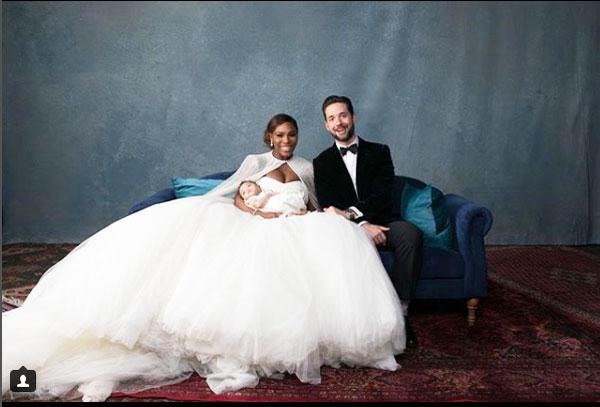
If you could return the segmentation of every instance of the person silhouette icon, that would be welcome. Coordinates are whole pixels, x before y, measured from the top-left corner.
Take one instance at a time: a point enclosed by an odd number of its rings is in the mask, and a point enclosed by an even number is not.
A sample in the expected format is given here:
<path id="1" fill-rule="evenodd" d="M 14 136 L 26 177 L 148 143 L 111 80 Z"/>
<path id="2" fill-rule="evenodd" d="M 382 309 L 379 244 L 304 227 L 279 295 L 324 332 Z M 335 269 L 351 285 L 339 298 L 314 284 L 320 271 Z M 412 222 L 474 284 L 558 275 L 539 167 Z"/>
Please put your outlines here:
<path id="1" fill-rule="evenodd" d="M 26 383 L 26 376 L 24 375 L 20 375 L 20 383 L 16 386 L 22 388 L 24 387 L 28 388 L 29 386 L 30 385 Z"/>
<path id="2" fill-rule="evenodd" d="M 16 392 L 36 392 L 36 374 L 35 370 L 29 370 L 25 367 L 21 365 L 21 369 L 10 371 L 10 387 L 11 391 Z"/>

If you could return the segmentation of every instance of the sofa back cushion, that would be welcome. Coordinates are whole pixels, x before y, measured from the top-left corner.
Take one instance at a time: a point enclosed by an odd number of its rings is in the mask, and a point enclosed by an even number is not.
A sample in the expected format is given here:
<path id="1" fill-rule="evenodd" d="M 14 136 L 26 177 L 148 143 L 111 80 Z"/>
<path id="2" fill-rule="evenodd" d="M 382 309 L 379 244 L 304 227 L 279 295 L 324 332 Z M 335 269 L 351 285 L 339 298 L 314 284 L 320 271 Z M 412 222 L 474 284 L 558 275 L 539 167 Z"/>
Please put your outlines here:
<path id="1" fill-rule="evenodd" d="M 200 179 L 196 178 L 190 178 L 172 177 L 172 185 L 174 192 L 176 198 L 184 198 L 194 196 L 202 195 L 208 192 L 224 181 L 223 180 L 207 178 Z"/>
<path id="2" fill-rule="evenodd" d="M 395 176 L 392 194 L 393 206 L 393 217 L 399 219 L 403 219 L 402 214 L 402 196 L 405 185 L 410 185 L 416 188 L 423 188 L 427 185 L 421 181 L 417 179 L 403 176 Z"/>
<path id="3" fill-rule="evenodd" d="M 220 184 L 224 180 L 233 174 L 233 171 L 226 171 L 208 175 L 200 178 L 192 178 L 172 177 L 172 187 L 176 198 L 181 198 L 193 196 L 202 195 L 208 192 Z"/>
<path id="4" fill-rule="evenodd" d="M 400 218 L 412 223 L 420 229 L 423 233 L 425 246 L 446 249 L 451 249 L 452 245 L 452 237 L 451 222 L 445 210 L 444 201 L 444 194 L 438 189 L 419 180 L 413 178 L 396 176 L 395 179 L 393 195 L 394 205 L 394 215 Z"/>

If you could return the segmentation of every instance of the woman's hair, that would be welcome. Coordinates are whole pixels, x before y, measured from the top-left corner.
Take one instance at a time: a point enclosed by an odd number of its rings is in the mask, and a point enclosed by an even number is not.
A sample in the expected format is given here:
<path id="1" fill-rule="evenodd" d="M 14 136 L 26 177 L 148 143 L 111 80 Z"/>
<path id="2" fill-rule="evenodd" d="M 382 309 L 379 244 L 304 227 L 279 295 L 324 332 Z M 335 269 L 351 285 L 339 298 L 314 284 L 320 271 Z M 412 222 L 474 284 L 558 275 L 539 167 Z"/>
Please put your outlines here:
<path id="1" fill-rule="evenodd" d="M 272 117 L 268 123 L 263 135 L 263 140 L 266 145 L 271 149 L 271 142 L 269 134 L 273 132 L 279 125 L 286 123 L 291 123 L 298 133 L 298 127 L 297 123 L 295 119 L 289 115 L 283 113 L 279 113 Z"/>

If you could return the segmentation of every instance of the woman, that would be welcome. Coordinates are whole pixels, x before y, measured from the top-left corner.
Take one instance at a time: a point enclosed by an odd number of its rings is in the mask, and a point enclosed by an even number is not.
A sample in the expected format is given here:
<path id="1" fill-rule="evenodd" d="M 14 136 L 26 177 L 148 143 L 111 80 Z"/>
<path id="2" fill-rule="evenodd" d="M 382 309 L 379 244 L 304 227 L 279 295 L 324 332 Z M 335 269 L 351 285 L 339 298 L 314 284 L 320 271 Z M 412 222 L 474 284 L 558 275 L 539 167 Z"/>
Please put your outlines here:
<path id="1" fill-rule="evenodd" d="M 260 377 L 274 377 L 283 372 L 294 374 L 304 383 L 320 383 L 320 366 L 368 366 L 395 371 L 398 366 L 393 356 L 405 350 L 404 322 L 398 298 L 369 237 L 357 226 L 336 215 L 314 211 L 305 215 L 282 218 L 273 213 L 257 213 L 244 205 L 240 197 L 231 198 L 242 180 L 268 178 L 274 189 L 301 188 L 311 206 L 316 208 L 311 163 L 293 154 L 297 141 L 298 126 L 293 118 L 282 114 L 272 117 L 264 136 L 272 151 L 248 156 L 230 178 L 207 195 L 175 200 L 156 205 L 119 220 L 87 239 L 44 274 L 21 307 L 3 314 L 3 395 L 9 388 L 9 372 L 23 366 L 37 371 L 37 397 L 80 397 L 85 401 L 105 400 L 114 391 L 132 392 L 185 380 L 196 370 L 216 394 L 256 385 Z"/>

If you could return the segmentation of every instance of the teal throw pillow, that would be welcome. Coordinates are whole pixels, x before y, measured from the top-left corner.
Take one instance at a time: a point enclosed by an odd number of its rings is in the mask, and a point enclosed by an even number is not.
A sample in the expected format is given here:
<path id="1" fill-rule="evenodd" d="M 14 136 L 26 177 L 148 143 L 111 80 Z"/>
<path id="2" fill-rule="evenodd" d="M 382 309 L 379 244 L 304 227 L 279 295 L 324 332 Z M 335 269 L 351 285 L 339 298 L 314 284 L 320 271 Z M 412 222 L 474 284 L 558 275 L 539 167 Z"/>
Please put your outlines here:
<path id="1" fill-rule="evenodd" d="M 172 184 L 176 198 L 181 198 L 202 195 L 208 192 L 224 181 L 223 180 L 213 179 L 204 179 L 190 178 L 172 177 Z"/>
<path id="2" fill-rule="evenodd" d="M 402 217 L 416 226 L 424 233 L 424 245 L 430 247 L 434 247 L 446 249 L 450 249 L 452 244 L 452 236 L 450 220 L 442 205 L 444 196 L 442 192 L 435 188 L 429 185 L 421 189 L 406 183 L 402 193 Z"/>

